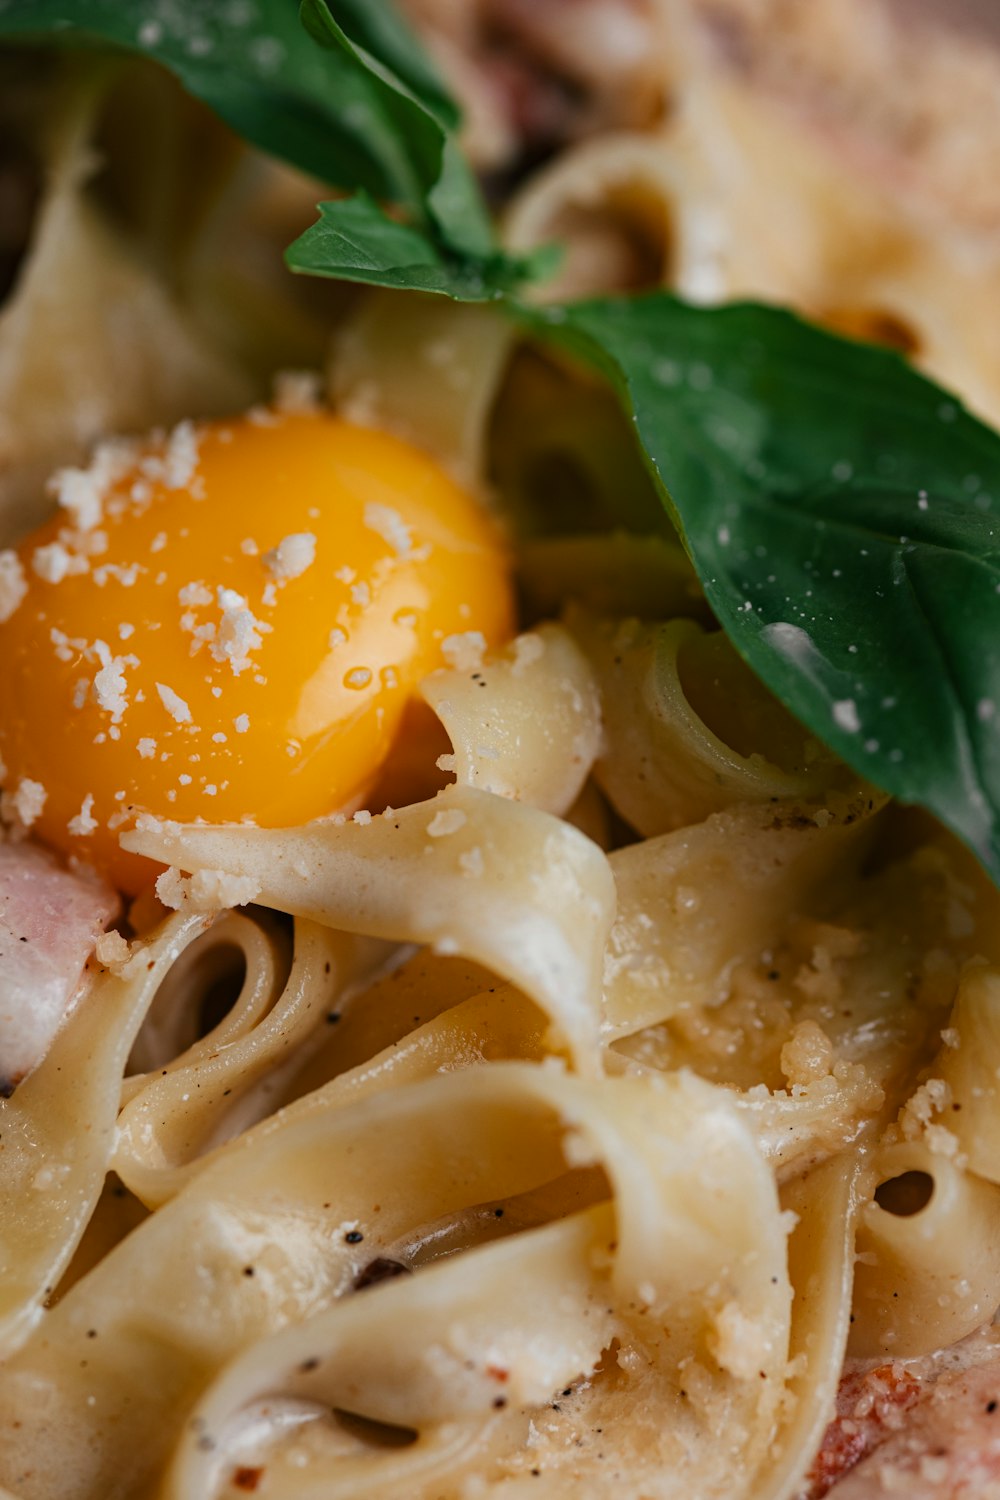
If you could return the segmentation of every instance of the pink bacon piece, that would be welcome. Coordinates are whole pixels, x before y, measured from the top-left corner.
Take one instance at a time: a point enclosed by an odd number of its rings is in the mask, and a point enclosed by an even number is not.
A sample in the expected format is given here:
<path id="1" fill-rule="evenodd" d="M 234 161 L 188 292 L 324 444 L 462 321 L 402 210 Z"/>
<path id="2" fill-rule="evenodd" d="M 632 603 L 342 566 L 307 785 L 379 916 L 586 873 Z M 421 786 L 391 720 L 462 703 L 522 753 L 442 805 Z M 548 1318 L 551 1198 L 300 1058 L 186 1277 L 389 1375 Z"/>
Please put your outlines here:
<path id="1" fill-rule="evenodd" d="M 32 843 L 0 843 L 0 1095 L 8 1098 L 16 1086 L 42 1059 L 85 982 L 85 967 L 99 935 L 119 911 L 120 903 L 114 892 L 98 878 L 67 871 L 51 853 Z"/>
<path id="2" fill-rule="evenodd" d="M 906 1500 L 1000 1500 L 1000 1328 L 985 1328 L 950 1349 L 920 1360 L 849 1370 L 841 1380 L 836 1414 L 825 1435 L 799 1500 L 818 1500 L 832 1492 L 833 1500 L 883 1500 L 892 1495 L 906 1496 Z"/>

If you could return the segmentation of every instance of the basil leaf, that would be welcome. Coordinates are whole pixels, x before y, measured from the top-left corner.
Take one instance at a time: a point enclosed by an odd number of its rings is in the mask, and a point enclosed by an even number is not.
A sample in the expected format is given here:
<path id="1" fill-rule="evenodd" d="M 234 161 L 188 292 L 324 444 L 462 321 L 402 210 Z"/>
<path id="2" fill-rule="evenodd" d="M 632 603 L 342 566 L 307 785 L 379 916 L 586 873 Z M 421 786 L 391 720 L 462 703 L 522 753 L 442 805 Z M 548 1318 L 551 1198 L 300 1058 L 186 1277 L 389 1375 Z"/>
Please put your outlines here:
<path id="1" fill-rule="evenodd" d="M 385 65 L 399 70 L 407 88 L 446 124 L 453 124 L 457 114 L 415 40 L 390 6 L 359 0 L 336 0 L 344 29 L 364 43 L 372 55 L 367 62 L 344 47 L 321 51 L 300 23 L 294 0 L 200 0 L 185 4 L 136 5 L 135 0 L 8 0 L 0 9 L 0 37 L 67 48 L 110 47 L 150 58 L 169 69 L 193 95 L 207 104 L 245 139 L 324 181 L 352 190 L 362 187 L 378 198 L 396 200 L 404 185 L 409 147 L 401 127 L 385 119 L 372 68 Z M 433 126 L 439 138 L 445 125 Z"/>
<path id="2" fill-rule="evenodd" d="M 370 56 L 380 59 L 410 91 L 438 116 L 449 129 L 457 129 L 460 123 L 460 113 L 413 33 L 401 20 L 394 6 L 382 0 L 336 0 L 335 9 L 343 28 Z"/>
<path id="3" fill-rule="evenodd" d="M 929 809 L 965 841 L 1000 883 L 1000 437 L 891 352 L 842 340 L 775 308 L 745 305 L 703 310 L 658 293 L 629 300 L 612 299 L 518 314 L 536 331 L 602 371 L 618 390 L 718 619 L 747 662 L 797 717 L 859 772 L 896 796 Z"/>
<path id="4" fill-rule="evenodd" d="M 549 248 L 531 257 L 516 259 L 500 256 L 473 259 L 446 254 L 423 232 L 390 218 L 368 195 L 361 193 L 350 199 L 320 203 L 320 218 L 285 253 L 286 264 L 295 272 L 393 288 L 438 293 L 463 302 L 495 301 L 534 277 L 547 274 L 553 259 Z"/>
<path id="5" fill-rule="evenodd" d="M 365 80 L 369 96 L 364 124 L 381 143 L 380 152 L 391 173 L 391 188 L 385 195 L 408 212 L 411 218 L 455 252 L 475 257 L 489 256 L 495 248 L 492 227 L 476 180 L 441 119 L 417 98 L 384 64 L 353 42 L 334 15 L 336 10 L 354 8 L 329 0 L 301 0 L 301 21 L 314 41 Z"/>

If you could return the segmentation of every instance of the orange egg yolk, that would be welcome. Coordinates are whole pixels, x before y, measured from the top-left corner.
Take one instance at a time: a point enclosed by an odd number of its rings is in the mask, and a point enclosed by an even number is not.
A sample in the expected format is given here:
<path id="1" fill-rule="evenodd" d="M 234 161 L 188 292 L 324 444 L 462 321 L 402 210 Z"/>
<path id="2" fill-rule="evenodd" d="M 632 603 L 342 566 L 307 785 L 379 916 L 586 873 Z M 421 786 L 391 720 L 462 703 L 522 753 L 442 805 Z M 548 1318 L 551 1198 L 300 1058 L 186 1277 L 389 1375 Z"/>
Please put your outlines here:
<path id="1" fill-rule="evenodd" d="M 76 513 L 86 530 L 68 523 L 65 511 L 18 549 L 27 592 L 0 628 L 0 751 L 5 767 L 5 806 L 52 846 L 91 862 L 127 891 L 140 890 L 157 873 L 153 865 L 119 849 L 119 835 L 141 812 L 176 820 L 294 825 L 358 803 L 388 758 L 408 702 L 425 674 L 448 664 L 464 643 L 500 643 L 514 628 L 508 561 L 495 526 L 479 505 L 424 453 L 386 434 L 354 426 L 326 412 L 264 414 L 178 430 L 129 454 L 99 491 L 100 519 Z M 98 479 L 69 475 L 79 494 Z"/>

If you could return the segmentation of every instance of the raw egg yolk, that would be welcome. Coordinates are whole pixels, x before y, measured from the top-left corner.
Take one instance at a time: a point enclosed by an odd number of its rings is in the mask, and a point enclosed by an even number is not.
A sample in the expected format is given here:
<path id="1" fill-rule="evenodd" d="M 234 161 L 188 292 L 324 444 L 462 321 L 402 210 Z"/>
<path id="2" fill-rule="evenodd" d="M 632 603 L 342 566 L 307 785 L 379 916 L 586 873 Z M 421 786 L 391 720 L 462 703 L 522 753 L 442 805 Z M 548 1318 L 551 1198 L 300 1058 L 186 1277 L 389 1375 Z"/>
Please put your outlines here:
<path id="1" fill-rule="evenodd" d="M 0 739 L 7 817 L 20 818 L 50 845 L 89 861 L 126 890 L 138 891 L 155 876 L 156 866 L 119 849 L 118 835 L 142 813 L 175 820 L 292 825 L 359 803 L 386 761 L 415 687 L 428 672 L 454 662 L 463 648 L 500 643 L 514 628 L 507 555 L 490 516 L 427 455 L 388 434 L 351 425 L 327 412 L 262 412 L 238 420 L 177 428 L 171 437 L 101 459 L 89 473 L 63 473 L 61 494 L 80 525 L 67 524 L 67 512 L 26 540 L 13 564 L 21 600 L 0 626 Z"/>

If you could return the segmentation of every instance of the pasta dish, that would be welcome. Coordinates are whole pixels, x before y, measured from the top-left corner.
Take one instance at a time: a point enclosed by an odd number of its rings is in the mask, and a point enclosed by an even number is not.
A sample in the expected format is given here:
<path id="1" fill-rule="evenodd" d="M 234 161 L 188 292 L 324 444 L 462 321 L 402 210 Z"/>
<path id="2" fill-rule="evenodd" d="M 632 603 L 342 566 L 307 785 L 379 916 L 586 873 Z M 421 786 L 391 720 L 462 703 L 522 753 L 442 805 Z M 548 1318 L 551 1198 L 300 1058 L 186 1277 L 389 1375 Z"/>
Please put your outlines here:
<path id="1" fill-rule="evenodd" d="M 529 1500 L 799 1500 L 1000 1495 L 1000 1084 L 1000 930 L 997 889 L 993 494 L 1000 477 L 1000 365 L 989 314 L 1000 282 L 996 195 L 969 140 L 993 128 L 997 60 L 977 32 L 862 6 L 885 54 L 923 72 L 922 134 L 901 101 L 854 115 L 875 65 L 842 42 L 838 9 L 619 0 L 382 5 L 235 1 L 31 6 L 0 3 L 0 1331 L 0 1494 L 7 1500 Z M 310 144 L 323 116 L 329 172 Z"/>

